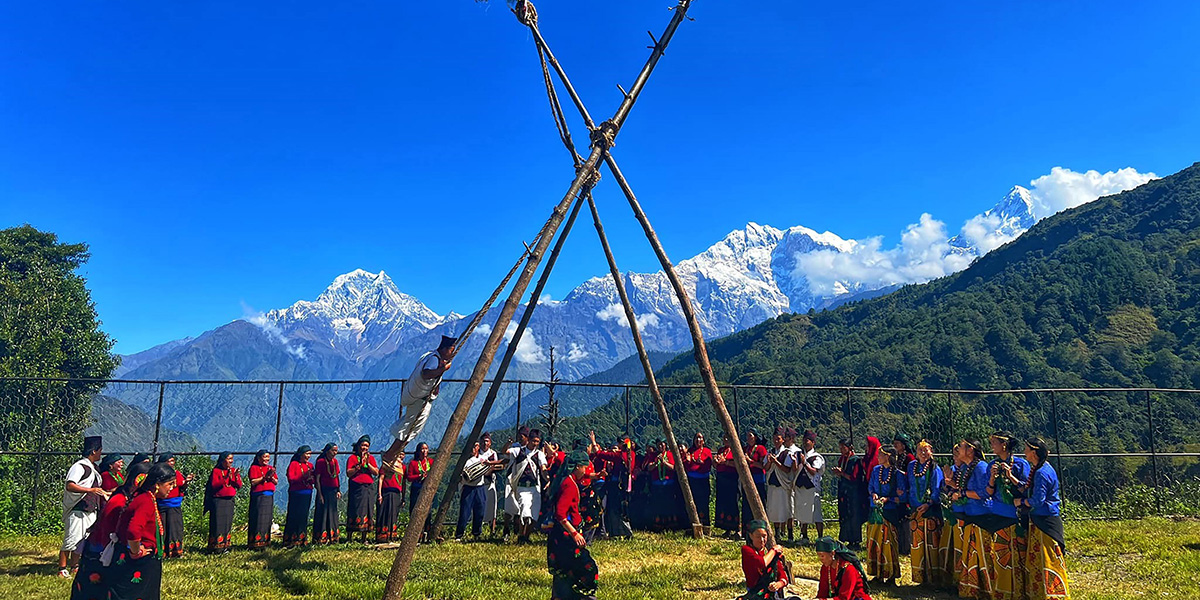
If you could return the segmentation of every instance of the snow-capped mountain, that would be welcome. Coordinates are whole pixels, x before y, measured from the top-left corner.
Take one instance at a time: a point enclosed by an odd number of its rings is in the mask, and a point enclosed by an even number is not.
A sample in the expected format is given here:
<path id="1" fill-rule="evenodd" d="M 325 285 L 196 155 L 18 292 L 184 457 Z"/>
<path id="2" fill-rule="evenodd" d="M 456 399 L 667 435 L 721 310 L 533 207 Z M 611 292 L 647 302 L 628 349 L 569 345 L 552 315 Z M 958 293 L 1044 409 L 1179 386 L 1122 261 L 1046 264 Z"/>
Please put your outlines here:
<path id="1" fill-rule="evenodd" d="M 1035 224 L 1033 196 L 1029 190 L 1019 185 L 1013 187 L 1005 197 L 992 208 L 971 220 L 964 228 L 964 232 L 950 239 L 949 244 L 952 252 L 979 256 L 1017 237 Z"/>
<path id="2" fill-rule="evenodd" d="M 315 301 L 299 301 L 288 308 L 273 310 L 251 320 L 267 330 L 278 334 L 282 342 L 302 356 L 311 346 L 324 346 L 350 361 L 361 364 L 380 358 L 394 351 L 405 341 L 447 320 L 416 299 L 402 292 L 382 270 L 376 275 L 359 268 L 338 277 Z"/>
<path id="3" fill-rule="evenodd" d="M 191 339 L 172 342 L 130 358 L 125 376 L 136 379 L 388 379 L 408 377 L 416 358 L 435 347 L 441 334 L 460 336 L 472 315 L 440 315 L 400 289 L 386 274 L 357 269 L 338 277 L 316 299 L 244 318 Z M 677 263 L 676 269 L 693 302 L 706 338 L 725 336 L 787 312 L 805 312 L 886 293 L 904 284 L 939 276 L 938 271 L 920 271 L 908 278 L 884 279 L 863 275 L 868 269 L 837 271 L 838 257 L 857 259 L 867 266 L 904 259 L 906 250 L 879 251 L 878 240 L 856 241 L 798 226 L 784 230 L 752 222 L 730 233 L 698 255 Z M 507 378 L 545 379 L 549 348 L 556 347 L 557 367 L 564 380 L 575 380 L 610 369 L 636 352 L 613 282 L 606 274 L 584 281 L 561 300 L 539 304 L 517 350 Z M 303 388 L 289 392 L 320 395 L 285 407 L 285 441 L 302 434 L 336 438 L 364 431 L 380 435 L 395 416 L 395 390 L 367 386 L 348 389 Z M 270 413 L 271 400 L 223 389 L 220 395 L 167 398 L 163 424 L 195 435 L 204 443 L 258 447 L 272 436 L 273 421 L 255 418 L 264 410 Z M 991 209 L 968 221 L 958 236 L 929 245 L 918 258 L 963 268 L 973 258 L 1018 236 L 1034 223 L 1030 192 L 1018 185 Z M 648 350 L 675 354 L 690 347 L 691 340 L 664 272 L 622 274 Z M 460 353 L 448 378 L 467 378 L 499 311 L 493 310 Z M 427 431 L 441 431 L 454 403 L 436 404 Z M 504 415 L 515 403 L 515 390 L 505 390 L 499 396 L 491 414 Z M 152 410 L 156 397 L 122 397 L 119 389 L 110 393 L 143 410 Z M 814 255 L 821 257 L 821 286 L 811 282 Z M 442 392 L 450 398 L 461 391 L 461 384 L 446 384 Z M 226 434 L 235 428 L 242 437 L 230 442 Z M 515 323 L 505 333 L 510 341 Z"/>

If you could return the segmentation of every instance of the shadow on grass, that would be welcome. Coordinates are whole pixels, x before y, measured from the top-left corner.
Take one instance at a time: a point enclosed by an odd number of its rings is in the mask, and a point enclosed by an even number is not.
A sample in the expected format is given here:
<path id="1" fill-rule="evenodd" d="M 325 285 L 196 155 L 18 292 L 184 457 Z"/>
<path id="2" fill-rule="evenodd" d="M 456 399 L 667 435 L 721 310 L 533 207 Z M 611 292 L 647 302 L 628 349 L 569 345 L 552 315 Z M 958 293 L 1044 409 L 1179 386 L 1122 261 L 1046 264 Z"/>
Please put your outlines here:
<path id="1" fill-rule="evenodd" d="M 311 586 L 295 574 L 299 572 L 326 571 L 330 568 L 326 564 L 315 560 L 303 561 L 304 551 L 297 549 L 292 550 L 258 553 L 265 563 L 265 569 L 271 573 L 282 589 L 293 595 L 306 595 L 312 590 Z"/>

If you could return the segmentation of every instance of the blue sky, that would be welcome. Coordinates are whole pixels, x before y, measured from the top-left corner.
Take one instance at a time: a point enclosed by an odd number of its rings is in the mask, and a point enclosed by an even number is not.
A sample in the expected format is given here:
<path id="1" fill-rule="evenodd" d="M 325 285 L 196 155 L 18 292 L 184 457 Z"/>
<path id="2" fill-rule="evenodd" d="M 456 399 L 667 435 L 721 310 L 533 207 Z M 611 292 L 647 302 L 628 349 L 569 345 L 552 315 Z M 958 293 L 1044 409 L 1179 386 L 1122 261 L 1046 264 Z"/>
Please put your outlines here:
<path id="1" fill-rule="evenodd" d="M 91 245 L 93 257 L 85 269 L 104 326 L 125 353 L 209 329 L 244 315 L 244 306 L 267 310 L 317 295 L 336 275 L 357 268 L 387 271 L 401 288 L 442 312 L 475 310 L 565 190 L 573 173 L 550 120 L 531 39 L 500 2 L 148 2 L 99 3 L 70 1 L 0 3 L 0 227 L 27 223 Z M 801 224 L 852 239 L 883 234 L 892 242 L 925 211 L 954 229 L 999 199 L 1013 184 L 1027 184 L 1056 166 L 1105 172 L 1126 167 L 1168 175 L 1200 159 L 1200 55 L 1194 43 L 1200 4 L 1192 2 L 820 3 L 698 0 L 631 117 L 614 151 L 674 259 L 689 257 L 750 220 L 782 227 Z M 647 29 L 659 33 L 669 17 L 669 0 L 541 0 L 542 29 L 598 119 L 609 114 L 647 56 Z M 596 190 L 622 269 L 658 268 L 610 180 Z M 585 278 L 606 270 L 590 227 L 579 227 L 556 271 L 550 294 L 560 297 Z"/>

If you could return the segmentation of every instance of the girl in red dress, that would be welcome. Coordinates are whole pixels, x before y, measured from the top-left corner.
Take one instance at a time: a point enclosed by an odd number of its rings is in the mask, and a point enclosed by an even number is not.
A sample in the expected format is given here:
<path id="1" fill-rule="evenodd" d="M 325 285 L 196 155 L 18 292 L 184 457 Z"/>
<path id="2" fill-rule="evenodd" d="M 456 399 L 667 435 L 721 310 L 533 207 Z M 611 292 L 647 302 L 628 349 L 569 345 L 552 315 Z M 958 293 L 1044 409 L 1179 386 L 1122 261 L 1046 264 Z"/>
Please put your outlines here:
<path id="1" fill-rule="evenodd" d="M 831 537 L 825 536 L 816 541 L 816 550 L 822 565 L 817 596 L 817 600 L 872 600 L 867 590 L 865 572 L 857 555 Z"/>

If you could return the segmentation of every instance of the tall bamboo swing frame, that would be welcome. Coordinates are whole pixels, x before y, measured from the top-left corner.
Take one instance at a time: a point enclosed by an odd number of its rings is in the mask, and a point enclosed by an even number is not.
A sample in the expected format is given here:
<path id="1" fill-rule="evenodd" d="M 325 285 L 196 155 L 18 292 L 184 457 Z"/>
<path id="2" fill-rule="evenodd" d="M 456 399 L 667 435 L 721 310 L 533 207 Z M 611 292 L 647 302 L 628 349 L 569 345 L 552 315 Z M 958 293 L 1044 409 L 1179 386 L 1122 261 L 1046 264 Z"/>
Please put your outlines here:
<path id="1" fill-rule="evenodd" d="M 634 193 L 610 152 L 616 137 L 694 0 L 678 0 L 672 18 L 660 38 L 652 38 L 651 55 L 624 97 L 613 117 L 597 126 L 539 30 L 535 8 L 526 0 L 518 0 L 513 13 L 531 31 L 545 71 L 548 62 L 590 131 L 590 152 L 584 160 L 572 145 L 550 76 L 546 76 L 549 97 L 563 140 L 574 160 L 577 175 L 539 232 L 532 247 L 527 245 L 517 264 L 525 263 L 494 325 L 444 433 L 438 450 L 453 449 L 476 397 L 482 387 L 505 332 L 537 268 L 570 209 L 570 215 L 549 256 L 501 362 L 465 446 L 470 447 L 479 437 L 519 342 L 529 322 L 559 254 L 583 204 L 587 204 L 634 341 L 664 433 L 672 450 L 678 445 L 621 276 L 591 194 L 592 188 L 599 180 L 599 163 L 603 161 L 624 195 L 671 284 L 692 337 L 694 356 L 710 403 L 730 441 L 739 480 L 755 518 L 766 521 L 766 511 L 755 487 L 733 420 L 727 410 L 710 363 L 704 338 L 689 296 Z M 452 458 L 452 452 L 439 451 L 426 477 L 433 485 L 425 485 L 418 497 L 386 583 L 384 595 L 385 600 L 400 600 L 423 529 L 416 525 L 427 521 L 437 490 Z M 675 468 L 695 537 L 703 534 L 681 460 L 675 461 Z M 454 493 L 467 457 L 464 452 L 454 470 L 446 494 Z M 487 311 L 511 278 L 511 271 L 477 317 Z M 448 497 L 442 500 L 434 527 L 440 527 L 449 504 Z M 475 327 L 470 327 L 463 335 L 470 335 Z"/>

